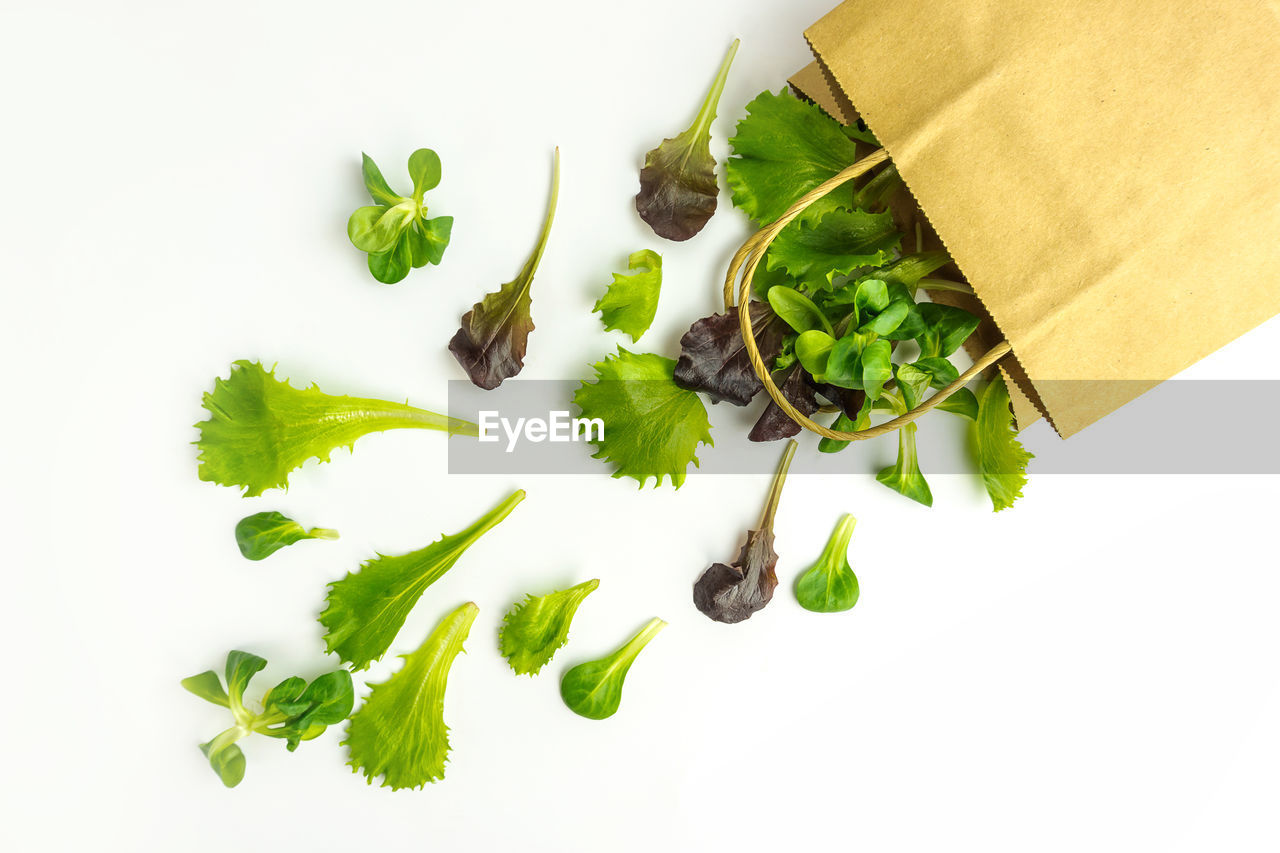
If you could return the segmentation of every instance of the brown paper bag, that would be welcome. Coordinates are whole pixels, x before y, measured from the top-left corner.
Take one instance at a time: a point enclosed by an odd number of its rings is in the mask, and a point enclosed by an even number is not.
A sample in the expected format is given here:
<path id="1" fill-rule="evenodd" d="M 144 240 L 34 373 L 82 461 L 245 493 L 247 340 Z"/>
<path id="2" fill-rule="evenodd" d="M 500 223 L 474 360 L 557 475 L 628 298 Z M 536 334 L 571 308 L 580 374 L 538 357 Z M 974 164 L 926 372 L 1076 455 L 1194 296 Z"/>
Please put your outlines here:
<path id="1" fill-rule="evenodd" d="M 906 183 L 1014 352 L 1007 372 L 1064 437 L 1078 431 L 1280 311 L 1280 6 L 1269 0 L 980 0 L 848 0 L 805 32 L 819 64 L 796 75 L 795 86 L 846 121 L 855 107 L 897 164 Z"/>

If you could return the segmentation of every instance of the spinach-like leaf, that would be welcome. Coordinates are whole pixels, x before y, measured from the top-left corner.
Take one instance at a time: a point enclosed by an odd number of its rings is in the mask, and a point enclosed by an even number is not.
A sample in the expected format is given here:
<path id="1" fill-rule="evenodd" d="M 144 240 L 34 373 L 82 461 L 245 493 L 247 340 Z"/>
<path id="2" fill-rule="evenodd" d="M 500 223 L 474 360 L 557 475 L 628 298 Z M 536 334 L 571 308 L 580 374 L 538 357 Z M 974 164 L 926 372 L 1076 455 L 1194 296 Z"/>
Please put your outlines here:
<path id="1" fill-rule="evenodd" d="M 560 687 L 562 699 L 571 710 L 583 717 L 599 720 L 612 716 L 619 708 L 625 678 L 632 664 L 646 645 L 668 623 L 658 618 L 653 618 L 626 643 L 614 652 L 604 658 L 579 664 L 566 672 L 561 681 Z"/>
<path id="2" fill-rule="evenodd" d="M 781 231 L 770 246 L 767 262 L 771 269 L 784 269 L 789 276 L 801 281 L 830 285 L 836 276 L 849 274 L 862 267 L 878 266 L 890 259 L 902 236 L 894 224 L 890 213 L 870 213 L 860 210 L 831 210 L 814 223 L 794 223 Z"/>
<path id="3" fill-rule="evenodd" d="M 1009 393 L 1002 377 L 997 377 L 983 389 L 978 399 L 978 412 L 973 432 L 982 479 L 992 502 L 994 512 L 1006 509 L 1022 496 L 1022 490 L 1027 481 L 1026 468 L 1033 455 L 1022 446 L 1014 429 Z"/>
<path id="4" fill-rule="evenodd" d="M 918 306 L 925 329 L 917 338 L 920 346 L 922 356 L 946 358 L 952 354 L 965 342 L 978 326 L 979 317 L 961 308 L 937 303 L 927 302 Z"/>
<path id="5" fill-rule="evenodd" d="M 851 514 L 845 514 L 837 525 L 817 562 L 798 578 L 795 587 L 796 598 L 803 608 L 815 612 L 837 612 L 849 610 L 857 603 L 859 596 L 859 586 L 857 578 L 849 564 L 847 556 L 848 545 L 857 521 Z"/>
<path id="6" fill-rule="evenodd" d="M 486 296 L 461 318 L 461 327 L 451 340 L 448 347 L 473 383 L 486 390 L 491 390 L 522 370 L 529 334 L 534 328 L 531 313 L 531 285 L 547 243 L 557 205 L 560 170 L 559 147 L 555 149 L 551 191 L 545 218 L 537 243 L 517 277 Z"/>
<path id="7" fill-rule="evenodd" d="M 471 545 L 505 518 L 525 496 L 524 490 L 517 490 L 470 526 L 457 534 L 445 535 L 430 545 L 407 554 L 396 556 L 379 555 L 342 579 L 329 585 L 326 608 L 319 616 L 320 623 L 327 629 L 324 637 L 327 651 L 336 653 L 356 671 L 364 669 L 385 654 L 409 613 L 427 588 L 445 574 Z"/>
<path id="8" fill-rule="evenodd" d="M 671 377 L 676 362 L 658 355 L 632 353 L 619 346 L 617 353 L 594 365 L 597 381 L 593 383 L 583 382 L 573 397 L 584 418 L 601 420 L 605 427 L 594 443 L 598 449 L 593 458 L 605 460 L 614 466 L 613 477 L 632 477 L 643 487 L 651 476 L 658 487 L 668 475 L 674 487 L 679 488 L 685 480 L 688 464 L 698 465 L 696 451 L 699 444 L 713 445 L 706 408 L 696 394 L 678 386 Z"/>
<path id="9" fill-rule="evenodd" d="M 919 468 L 916 442 L 917 424 L 909 423 L 898 429 L 898 453 L 895 465 L 884 469 L 877 474 L 877 481 L 926 506 L 932 506 L 933 498 L 928 484 Z"/>
<path id="10" fill-rule="evenodd" d="M 535 675 L 566 642 L 571 622 L 581 602 L 599 586 L 599 579 L 593 579 L 568 589 L 538 596 L 526 595 L 525 600 L 514 605 L 504 618 L 504 623 L 499 630 L 499 645 L 502 653 L 517 674 Z"/>
<path id="11" fill-rule="evenodd" d="M 680 340 L 681 354 L 673 373 L 676 384 L 683 388 L 705 393 L 715 402 L 727 401 L 738 406 L 746 406 L 763 387 L 749 360 L 736 310 L 721 314 L 716 314 L 696 321 Z M 764 303 L 752 302 L 750 308 L 752 330 L 759 351 L 766 364 L 770 363 L 781 350 L 786 324 Z"/>
<path id="12" fill-rule="evenodd" d="M 760 225 L 772 223 L 803 195 L 857 160 L 857 145 L 845 135 L 839 124 L 815 105 L 800 100 L 785 89 L 779 93 L 763 92 L 747 105 L 747 116 L 738 124 L 735 136 L 729 140 L 734 154 L 726 163 L 727 180 L 733 196 L 733 203 Z M 816 205 L 801 219 L 816 218 L 839 205 L 834 194 Z"/>
<path id="13" fill-rule="evenodd" d="M 467 602 L 448 614 L 413 653 L 402 656 L 405 665 L 386 681 L 371 685 L 372 692 L 349 722 L 342 744 L 348 747 L 351 767 L 366 777 L 369 785 L 377 775 L 382 777 L 382 786 L 397 790 L 403 788 L 419 788 L 443 778 L 450 745 L 443 713 L 447 680 L 451 666 L 463 646 L 478 612 L 476 604 Z"/>
<path id="14" fill-rule="evenodd" d="M 357 209 L 348 220 L 348 236 L 354 246 L 367 253 L 370 272 L 381 282 L 391 284 L 402 280 L 410 269 L 440 263 L 450 239 L 453 218 L 448 216 L 429 219 L 423 199 L 425 192 L 440 184 L 441 162 L 433 150 L 417 149 L 410 155 L 408 166 L 414 189 L 411 197 L 401 196 L 392 191 L 374 162 L 367 154 L 362 154 L 362 172 L 366 188 L 376 204 Z"/>
<path id="15" fill-rule="evenodd" d="M 324 528 L 314 528 L 308 529 L 277 511 L 255 513 L 242 519 L 235 526 L 235 535 L 238 547 L 243 556 L 250 560 L 262 560 L 284 547 L 306 539 L 337 540 L 339 536 L 337 531 Z"/>
<path id="16" fill-rule="evenodd" d="M 266 666 L 266 659 L 243 651 L 233 651 L 228 654 L 225 668 L 226 690 L 215 671 L 209 670 L 183 680 L 183 687 L 203 699 L 229 709 L 235 724 L 199 747 L 226 787 L 235 787 L 242 780 L 245 770 L 245 758 L 236 741 L 255 733 L 285 740 L 287 749 L 293 752 L 301 741 L 318 737 L 328 726 L 343 721 L 351 712 L 354 696 L 350 674 L 344 670 L 337 670 L 318 677 L 310 683 L 296 676 L 284 680 L 262 697 L 262 711 L 256 712 L 245 705 L 244 693 L 252 677 Z"/>
<path id="17" fill-rule="evenodd" d="M 768 302 L 773 311 L 797 333 L 820 329 L 831 335 L 835 335 L 832 327 L 822 310 L 810 299 L 798 290 L 786 285 L 777 285 L 770 288 L 767 293 Z"/>
<path id="18" fill-rule="evenodd" d="M 633 342 L 637 341 L 650 326 L 656 314 L 662 276 L 662 257 L 651 250 L 641 250 L 631 254 L 628 263 L 632 274 L 627 275 L 616 273 L 606 292 L 593 307 L 593 312 L 599 312 L 606 330 L 618 330 L 630 336 Z"/>
<path id="19" fill-rule="evenodd" d="M 349 446 L 364 434 L 396 428 L 430 429 L 472 436 L 478 435 L 478 427 L 473 423 L 390 401 L 324 394 L 315 384 L 305 389 L 295 389 L 255 362 L 235 361 L 228 379 L 216 379 L 213 393 L 204 393 L 202 403 L 211 419 L 198 423 L 199 479 L 224 485 L 244 487 L 244 496 L 257 496 L 267 489 L 287 487 L 288 474 L 312 457 L 327 463 L 334 448 Z"/>
<path id="20" fill-rule="evenodd" d="M 673 139 L 667 139 L 658 147 L 648 152 L 640 177 L 640 190 L 636 197 L 636 208 L 641 218 L 661 237 L 675 241 L 687 240 L 699 232 L 716 210 L 718 190 L 714 159 L 710 152 L 710 130 L 732 61 L 738 49 L 739 41 L 734 39 L 692 125 Z"/>
<path id="21" fill-rule="evenodd" d="M 705 570 L 694 585 L 693 597 L 696 608 L 715 621 L 730 623 L 743 621 L 768 604 L 778 583 L 775 571 L 778 556 L 774 549 L 773 523 L 786 475 L 798 443 L 793 438 L 788 443 L 775 476 L 758 525 L 747 533 L 746 540 L 736 560 L 732 564 L 716 563 Z"/>
<path id="22" fill-rule="evenodd" d="M 805 415 L 810 417 L 820 408 L 817 397 L 818 389 L 811 377 L 798 362 L 792 364 L 772 376 L 785 399 Z M 767 406 L 748 434 L 749 441 L 764 442 L 794 437 L 802 428 L 770 398 Z"/>

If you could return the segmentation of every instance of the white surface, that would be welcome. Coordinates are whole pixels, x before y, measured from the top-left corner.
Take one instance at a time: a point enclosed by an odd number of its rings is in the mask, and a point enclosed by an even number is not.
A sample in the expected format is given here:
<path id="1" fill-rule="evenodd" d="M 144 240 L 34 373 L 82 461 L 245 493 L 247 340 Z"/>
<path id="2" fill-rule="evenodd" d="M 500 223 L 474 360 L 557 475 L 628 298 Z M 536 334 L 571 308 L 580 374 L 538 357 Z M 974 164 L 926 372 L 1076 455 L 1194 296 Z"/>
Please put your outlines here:
<path id="1" fill-rule="evenodd" d="M 412 430 L 365 438 L 350 455 L 296 473 L 291 491 L 250 500 L 196 479 L 193 448 L 200 393 L 237 358 L 260 358 L 322 388 L 444 406 L 446 380 L 462 376 L 444 348 L 465 308 L 518 269 L 541 220 L 553 145 L 564 154 L 560 212 L 533 292 L 536 322 L 525 377 L 573 378 L 617 342 L 588 310 L 606 281 L 642 245 L 663 251 L 666 276 L 658 319 L 642 348 L 670 353 L 688 322 L 715 309 L 720 271 L 747 228 L 722 193 L 720 214 L 688 245 L 661 244 L 636 218 L 631 203 L 642 152 L 686 126 L 731 37 L 743 38 L 714 132 L 717 154 L 747 100 L 807 61 L 801 31 L 832 3 L 647 3 L 178 4 L 10 3 L 0 15 L 3 181 L 4 526 L 5 773 L 0 784 L 0 845 L 9 850 L 422 849 L 595 851 L 854 847 L 878 851 L 1276 850 L 1280 756 L 1273 478 L 1035 478 L 1017 510 L 993 516 L 971 479 L 935 477 L 936 509 L 919 508 L 864 477 L 793 479 L 777 521 L 783 585 L 770 609 L 736 628 L 713 624 L 692 610 L 688 587 L 705 565 L 733 554 L 764 493 L 765 478 L 691 478 L 684 489 L 636 492 L 630 481 L 446 477 L 444 437 Z M 394 647 L 407 652 L 449 608 L 473 598 L 482 612 L 451 676 L 446 710 L 454 747 L 446 781 L 419 792 L 370 788 L 346 769 L 337 731 L 288 755 L 276 741 L 248 742 L 245 783 L 225 791 L 195 748 L 225 725 L 220 710 L 181 691 L 179 678 L 220 664 L 228 648 L 253 649 L 272 662 L 254 686 L 327 667 L 316 622 L 325 587 L 376 549 L 397 553 L 464 526 L 516 485 L 530 497 L 423 598 Z M 342 228 L 363 198 L 357 156 L 367 150 L 400 187 L 407 153 L 426 144 L 442 154 L 445 178 L 430 201 L 457 221 L 445 262 L 390 288 L 372 282 Z M 513 678 L 492 643 L 500 614 L 519 593 L 602 577 L 546 676 Z M 633 668 L 620 714 L 599 724 L 562 708 L 556 682 L 564 666 L 609 650 L 654 614 L 671 621 Z M 808 615 L 788 592 L 844 510 L 860 517 L 851 553 L 864 598 L 849 615 Z M 230 528 L 245 513 L 272 508 L 343 532 L 339 543 L 302 543 L 256 565 L 236 554 Z M 1195 375 L 1265 377 L 1280 331 L 1273 321 L 1196 368 Z M 744 419 L 720 405 L 712 416 L 724 431 Z M 1193 417 L 1230 408 L 1215 400 Z"/>

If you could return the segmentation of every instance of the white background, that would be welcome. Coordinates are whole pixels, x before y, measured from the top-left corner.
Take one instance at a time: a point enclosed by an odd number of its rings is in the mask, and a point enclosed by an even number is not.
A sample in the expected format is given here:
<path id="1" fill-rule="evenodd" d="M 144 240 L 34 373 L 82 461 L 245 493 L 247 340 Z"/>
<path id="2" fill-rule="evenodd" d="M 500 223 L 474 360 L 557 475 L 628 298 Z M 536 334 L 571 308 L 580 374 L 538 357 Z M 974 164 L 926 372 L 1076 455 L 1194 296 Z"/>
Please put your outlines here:
<path id="1" fill-rule="evenodd" d="M 833 2 L 544 2 L 532 3 L 9 3 L 0 15 L 3 193 L 3 619 L 5 771 L 0 782 L 0 845 L 10 850 L 418 849 L 608 851 L 855 847 L 872 851 L 1276 850 L 1280 755 L 1273 477 L 1035 477 L 1017 509 L 995 516 L 972 478 L 934 477 L 935 509 L 918 507 L 863 476 L 793 478 L 777 521 L 781 590 L 769 609 L 738 627 L 713 624 L 691 608 L 690 584 L 707 563 L 732 557 L 765 492 L 767 477 L 692 477 L 678 493 L 607 478 L 448 477 L 443 435 L 410 430 L 374 436 L 294 475 L 291 489 L 250 500 L 197 479 L 193 441 L 201 393 L 239 357 L 280 363 L 280 374 L 324 388 L 444 407 L 447 381 L 463 375 L 444 348 L 463 310 L 518 270 L 542 218 L 553 145 L 564 155 L 560 211 L 532 296 L 536 324 L 523 377 L 578 378 L 621 338 L 603 332 L 590 306 L 631 250 L 660 249 L 666 271 L 658 320 L 639 348 L 671 354 L 688 323 L 716 309 L 720 273 L 748 226 L 727 200 L 699 238 L 679 246 L 654 239 L 631 205 L 643 152 L 687 126 L 730 39 L 743 39 L 714 130 L 717 155 L 746 102 L 808 61 L 801 32 Z M 457 603 L 474 599 L 482 612 L 451 675 L 446 710 L 453 746 L 446 780 L 419 792 L 371 788 L 346 768 L 337 730 L 289 755 L 276 741 L 246 742 L 247 778 L 226 791 L 195 748 L 226 725 L 223 711 L 183 692 L 177 682 L 243 647 L 272 661 L 254 688 L 328 668 L 316 619 L 326 586 L 375 551 L 402 553 L 464 526 L 516 486 L 530 497 L 421 600 L 394 647 L 407 652 Z M 429 201 L 457 222 L 444 262 L 389 288 L 373 281 L 343 232 L 348 213 L 363 203 L 358 154 L 373 155 L 394 187 L 406 186 L 404 158 L 421 145 L 441 153 L 445 179 Z M 499 616 L 519 595 L 601 577 L 575 622 L 571 642 L 539 679 L 514 678 L 494 648 Z M 556 683 L 565 666 L 607 652 L 654 614 L 671 622 L 633 667 L 620 713 L 604 723 L 580 719 L 561 706 Z M 820 616 L 800 610 L 788 588 L 846 510 L 860 518 L 851 553 L 864 596 L 852 613 Z M 339 543 L 301 543 L 259 564 L 240 559 L 230 534 L 237 518 L 267 508 L 342 531 Z M 1280 326 L 1272 321 L 1195 368 L 1194 376 L 1273 378 Z M 712 409 L 720 434 L 747 428 L 751 414 Z M 1211 400 L 1187 416 L 1209 421 L 1230 411 L 1230 400 Z M 872 473 L 889 448 L 859 450 Z M 390 657 L 367 674 L 378 681 L 396 668 Z"/>

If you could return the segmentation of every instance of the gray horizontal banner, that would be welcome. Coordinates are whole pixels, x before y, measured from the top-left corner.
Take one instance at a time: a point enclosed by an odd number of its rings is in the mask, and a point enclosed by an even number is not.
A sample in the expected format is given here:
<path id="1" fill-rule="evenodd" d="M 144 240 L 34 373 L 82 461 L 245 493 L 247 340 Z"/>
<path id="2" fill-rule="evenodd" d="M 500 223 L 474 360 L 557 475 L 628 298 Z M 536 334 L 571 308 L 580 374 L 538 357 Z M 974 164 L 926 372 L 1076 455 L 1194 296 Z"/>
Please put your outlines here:
<path id="1" fill-rule="evenodd" d="M 1043 419 L 1022 432 L 1019 439 L 1034 456 L 1028 474 L 1280 474 L 1280 445 L 1275 436 L 1280 413 L 1280 380 L 1168 380 L 1073 437 L 1063 441 Z M 449 382 L 449 413 L 486 426 L 484 441 L 455 435 L 449 442 L 449 471 L 458 474 L 611 474 L 608 463 L 591 458 L 598 448 L 588 440 L 611 430 L 607 418 L 588 424 L 572 401 L 580 381 L 509 380 L 493 391 L 485 391 L 464 380 Z M 748 407 L 704 402 L 711 422 L 714 445 L 698 447 L 699 467 L 689 466 L 688 475 L 769 474 L 775 470 L 781 443 L 753 443 L 746 438 L 769 398 L 761 392 Z M 971 446 L 972 421 L 937 409 L 920 417 L 916 442 L 921 468 L 927 475 L 972 474 L 977 470 Z M 898 445 L 896 434 L 857 442 L 834 454 L 818 452 L 818 436 L 802 431 L 791 474 L 874 473 L 895 461 Z M 653 435 L 664 435 L 661 424 L 646 424 Z M 835 415 L 816 415 L 819 423 L 829 423 Z M 873 424 L 889 419 L 878 413 Z"/>

